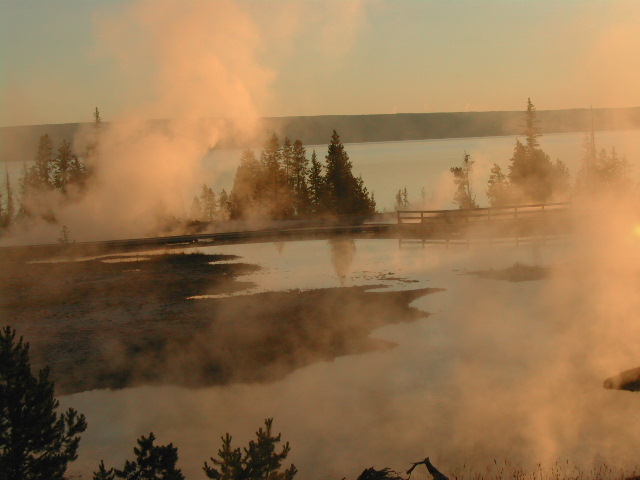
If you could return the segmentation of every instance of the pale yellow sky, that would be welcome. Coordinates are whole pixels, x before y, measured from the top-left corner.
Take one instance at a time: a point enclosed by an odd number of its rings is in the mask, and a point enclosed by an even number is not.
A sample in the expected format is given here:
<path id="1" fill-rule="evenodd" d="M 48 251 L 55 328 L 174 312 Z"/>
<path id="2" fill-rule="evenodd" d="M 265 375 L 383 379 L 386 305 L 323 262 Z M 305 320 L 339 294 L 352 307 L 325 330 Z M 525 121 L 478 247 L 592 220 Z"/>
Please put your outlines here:
<path id="1" fill-rule="evenodd" d="M 96 105 L 107 121 L 128 114 L 158 117 L 193 114 L 216 116 L 261 115 L 269 116 L 457 111 L 522 110 L 530 96 L 538 109 L 640 106 L 640 65 L 636 59 L 640 48 L 640 1 L 541 0 L 307 0 L 238 1 L 216 0 L 136 1 L 114 0 L 58 0 L 36 1 L 0 0 L 0 125 L 89 121 Z"/>

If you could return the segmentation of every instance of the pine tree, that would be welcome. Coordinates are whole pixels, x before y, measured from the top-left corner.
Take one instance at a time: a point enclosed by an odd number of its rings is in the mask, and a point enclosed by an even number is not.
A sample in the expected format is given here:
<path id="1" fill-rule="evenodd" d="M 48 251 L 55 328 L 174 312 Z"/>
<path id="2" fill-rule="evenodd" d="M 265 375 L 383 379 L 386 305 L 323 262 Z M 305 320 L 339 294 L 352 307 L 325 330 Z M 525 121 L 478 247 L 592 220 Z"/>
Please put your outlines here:
<path id="1" fill-rule="evenodd" d="M 132 461 L 127 460 L 122 470 L 115 469 L 115 477 L 129 480 L 185 480 L 181 470 L 176 468 L 178 457 L 177 447 L 175 447 L 171 444 L 164 446 L 154 446 L 155 437 L 152 431 L 148 437 L 141 436 L 141 438 L 137 440 L 138 446 L 133 448 L 136 456 L 136 460 Z"/>
<path id="2" fill-rule="evenodd" d="M 463 162 L 462 166 L 452 167 L 449 169 L 454 176 L 454 182 L 457 187 L 453 201 L 458 205 L 460 209 L 470 209 L 479 208 L 475 201 L 475 195 L 472 190 L 470 176 L 474 162 L 470 159 L 470 155 L 465 152 L 463 158 Z"/>
<path id="3" fill-rule="evenodd" d="M 53 144 L 51 139 L 47 133 L 40 137 L 33 165 L 27 169 L 23 169 L 23 176 L 21 181 L 23 193 L 40 192 L 52 189 L 52 165 L 54 160 L 53 153 Z"/>
<path id="4" fill-rule="evenodd" d="M 93 122 L 93 129 L 91 133 L 91 138 L 86 147 L 85 155 L 85 159 L 92 164 L 94 164 L 98 158 L 99 154 L 99 148 L 100 138 L 102 134 L 103 127 L 103 123 L 101 117 L 98 107 L 95 107 L 93 114 L 94 121 Z"/>
<path id="5" fill-rule="evenodd" d="M 375 205 L 364 188 L 362 179 L 356 179 L 353 175 L 351 162 L 336 130 L 333 131 L 326 158 L 326 170 L 324 181 L 327 197 L 326 205 L 329 212 L 340 215 L 347 214 L 365 214 L 374 213 Z"/>
<path id="6" fill-rule="evenodd" d="M 291 175 L 293 183 L 293 188 L 295 197 L 294 202 L 294 207 L 296 215 L 303 216 L 311 212 L 311 207 L 310 190 L 307 181 L 307 177 L 309 173 L 308 161 L 305 148 L 300 140 L 295 140 L 292 151 L 292 170 Z"/>
<path id="7" fill-rule="evenodd" d="M 202 212 L 204 220 L 210 222 L 214 221 L 217 217 L 217 211 L 218 213 L 216 197 L 215 193 L 211 187 L 209 187 L 205 184 L 203 184 L 201 189 L 200 200 L 200 205 Z"/>
<path id="8" fill-rule="evenodd" d="M 511 202 L 509 186 L 506 175 L 502 171 L 501 167 L 494 163 L 493 167 L 491 168 L 487 191 L 486 193 L 491 207 L 496 207 L 509 205 Z"/>
<path id="9" fill-rule="evenodd" d="M 290 217 L 293 211 L 291 203 L 291 189 L 288 183 L 282 164 L 282 151 L 280 147 L 278 138 L 274 133 L 267 141 L 264 148 L 261 153 L 261 157 L 260 161 L 263 173 L 260 183 L 259 188 L 263 193 L 261 197 L 261 201 L 267 208 L 272 219 L 280 219 Z"/>
<path id="10" fill-rule="evenodd" d="M 54 396 L 54 384 L 49 379 L 49 372 L 47 368 L 40 370 L 37 377 L 32 375 L 29 359 L 29 344 L 23 342 L 22 338 L 16 341 L 16 331 L 6 326 L 0 333 L 0 478 L 10 480 L 63 480 L 69 462 L 76 460 L 80 435 L 86 428 L 85 417 L 71 408 L 61 414 L 56 413 L 59 403 Z"/>
<path id="11" fill-rule="evenodd" d="M 190 210 L 190 219 L 196 221 L 201 221 L 203 218 L 203 212 L 201 204 L 201 202 L 198 196 L 194 196 Z"/>
<path id="12" fill-rule="evenodd" d="M 536 110 L 529 97 L 527 103 L 527 108 L 525 114 L 525 128 L 523 134 L 526 140 L 526 147 L 530 152 L 539 148 L 539 144 L 538 140 L 542 135 L 539 125 L 539 121 L 537 118 Z"/>
<path id="13" fill-rule="evenodd" d="M 63 139 L 62 143 L 58 150 L 58 153 L 52 164 L 52 184 L 54 188 L 64 192 L 71 180 L 71 174 L 73 166 L 78 162 L 77 156 L 72 152 L 71 144 L 68 140 Z"/>
<path id="14" fill-rule="evenodd" d="M 255 202 L 259 202 L 262 198 L 263 192 L 261 187 L 264 183 L 262 166 L 257 160 L 252 149 L 247 149 L 243 151 L 240 160 L 240 164 L 237 168 L 231 193 L 234 204 L 234 211 L 233 218 L 242 218 Z"/>
<path id="15" fill-rule="evenodd" d="M 15 216 L 15 208 L 13 192 L 7 167 L 5 165 L 5 186 L 6 200 L 4 216 L 2 223 L 5 227 L 9 226 L 13 223 Z"/>
<path id="16" fill-rule="evenodd" d="M 324 205 L 325 191 L 323 170 L 322 165 L 318 160 L 315 150 L 312 152 L 311 165 L 309 172 L 309 195 L 311 212 L 315 214 L 323 213 L 324 209 Z"/>
<path id="17" fill-rule="evenodd" d="M 101 461 L 97 471 L 93 472 L 93 480 L 115 480 L 115 472 L 113 468 L 107 470 L 104 464 L 104 461 Z"/>
<path id="18" fill-rule="evenodd" d="M 542 136 L 535 108 L 529 98 L 525 115 L 525 124 L 523 134 L 525 141 L 524 145 L 517 139 L 516 144 L 509 168 L 509 179 L 515 201 L 519 203 L 524 202 L 545 202 L 558 193 L 553 190 L 557 183 L 554 177 L 554 167 L 549 156 L 540 149 L 538 139 Z"/>
<path id="19" fill-rule="evenodd" d="M 293 175 L 294 167 L 293 146 L 290 139 L 287 137 L 285 137 L 281 151 L 282 162 L 282 166 L 284 171 L 284 175 L 287 184 L 293 187 L 294 183 L 294 179 Z"/>
<path id="20" fill-rule="evenodd" d="M 223 480 L 291 480 L 295 477 L 297 470 L 293 463 L 287 470 L 281 471 L 282 463 L 289 455 L 290 449 L 288 442 L 283 446 L 279 453 L 275 451 L 276 446 L 281 440 L 281 434 L 274 436 L 272 432 L 273 419 L 265 419 L 265 429 L 261 428 L 256 432 L 256 440 L 250 441 L 249 446 L 241 450 L 231 446 L 231 436 L 227 433 L 222 439 L 222 446 L 218 452 L 218 458 L 210 458 L 212 463 L 210 467 L 206 461 L 203 468 L 208 479 Z"/>

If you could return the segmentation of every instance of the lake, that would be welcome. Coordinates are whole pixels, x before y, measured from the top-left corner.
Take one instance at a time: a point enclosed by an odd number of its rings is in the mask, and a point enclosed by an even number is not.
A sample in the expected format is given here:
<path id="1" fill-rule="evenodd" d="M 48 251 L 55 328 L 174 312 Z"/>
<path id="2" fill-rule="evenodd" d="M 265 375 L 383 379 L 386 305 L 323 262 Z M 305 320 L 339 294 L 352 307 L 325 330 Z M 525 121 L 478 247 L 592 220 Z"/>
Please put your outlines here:
<path id="1" fill-rule="evenodd" d="M 153 430 L 160 444 L 172 442 L 179 447 L 180 465 L 188 479 L 204 478 L 200 467 L 220 448 L 220 436 L 230 431 L 237 446 L 245 445 L 266 417 L 275 417 L 274 427 L 292 447 L 290 459 L 300 468 L 299 478 L 312 480 L 354 478 L 365 468 L 388 466 L 400 471 L 428 455 L 444 473 L 464 476 L 465 470 L 486 471 L 508 458 L 508 470 L 520 465 L 532 469 L 539 461 L 547 472 L 557 460 L 571 459 L 571 466 L 559 467 L 568 475 L 575 464 L 588 471 L 598 461 L 617 467 L 635 465 L 640 432 L 634 423 L 640 399 L 637 394 L 602 389 L 602 379 L 640 363 L 635 342 L 640 332 L 636 318 L 640 302 L 638 295 L 628 295 L 630 278 L 637 289 L 638 242 L 626 247 L 615 242 L 606 247 L 564 241 L 552 244 L 442 246 L 400 245 L 394 240 L 358 240 L 352 243 L 352 255 L 336 259 L 330 241 L 301 241 L 198 248 L 200 252 L 242 255 L 242 261 L 260 264 L 264 269 L 240 278 L 257 284 L 252 292 L 381 284 L 390 289 L 443 288 L 447 290 L 419 298 L 412 305 L 432 315 L 410 324 L 391 325 L 375 330 L 371 336 L 396 343 L 395 348 L 308 365 L 273 383 L 191 389 L 176 387 L 142 387 L 116 391 L 98 390 L 62 397 L 62 407 L 73 406 L 88 417 L 88 425 L 73 472 L 91 472 L 103 458 L 107 465 L 121 466 L 125 458 L 130 458 L 136 438 Z M 503 269 L 518 264 L 554 268 L 547 279 L 515 283 L 481 278 L 473 272 Z M 610 254 L 623 251 L 624 262 L 612 263 Z M 431 478 L 418 470 L 413 478 Z"/>

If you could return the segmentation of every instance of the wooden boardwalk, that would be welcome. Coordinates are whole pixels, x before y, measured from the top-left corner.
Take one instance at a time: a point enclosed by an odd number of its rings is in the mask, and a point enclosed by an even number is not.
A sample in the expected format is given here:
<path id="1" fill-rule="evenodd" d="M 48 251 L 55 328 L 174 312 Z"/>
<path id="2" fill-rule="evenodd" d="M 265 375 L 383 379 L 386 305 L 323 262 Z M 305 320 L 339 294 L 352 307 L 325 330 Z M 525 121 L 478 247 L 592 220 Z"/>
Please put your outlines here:
<path id="1" fill-rule="evenodd" d="M 481 208 L 466 210 L 397 210 L 397 217 L 400 242 L 417 242 L 426 243 L 443 242 L 447 244 L 451 242 L 513 241 L 517 244 L 524 240 L 539 239 L 546 244 L 547 238 L 565 234 L 569 225 L 571 204 L 567 202 L 557 203 L 515 205 L 499 207 Z"/>

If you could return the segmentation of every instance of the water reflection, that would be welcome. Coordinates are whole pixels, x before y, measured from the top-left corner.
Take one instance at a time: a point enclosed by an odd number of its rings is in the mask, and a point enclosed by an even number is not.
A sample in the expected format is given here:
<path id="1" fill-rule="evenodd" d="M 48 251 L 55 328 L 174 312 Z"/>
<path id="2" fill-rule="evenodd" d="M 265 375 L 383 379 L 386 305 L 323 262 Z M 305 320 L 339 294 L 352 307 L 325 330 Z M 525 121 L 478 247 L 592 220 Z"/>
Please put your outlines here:
<path id="1" fill-rule="evenodd" d="M 329 242 L 331 249 L 331 259 L 336 274 L 342 286 L 345 286 L 346 282 L 346 278 L 351 272 L 351 268 L 355 257 L 356 249 L 355 241 L 351 238 L 338 238 L 334 239 L 330 239 Z"/>

